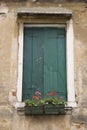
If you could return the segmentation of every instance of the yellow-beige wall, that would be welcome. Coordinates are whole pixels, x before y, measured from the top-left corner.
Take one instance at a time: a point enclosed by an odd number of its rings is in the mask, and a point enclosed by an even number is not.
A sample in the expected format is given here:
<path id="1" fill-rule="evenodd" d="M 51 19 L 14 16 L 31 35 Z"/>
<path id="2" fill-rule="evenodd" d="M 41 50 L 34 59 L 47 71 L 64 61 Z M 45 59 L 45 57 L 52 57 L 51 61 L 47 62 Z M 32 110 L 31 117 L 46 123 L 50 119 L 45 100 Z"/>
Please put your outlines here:
<path id="1" fill-rule="evenodd" d="M 47 2 L 41 3 L 40 2 L 32 3 L 32 1 L 26 1 L 24 2 L 0 2 L 0 130 L 86 130 L 87 128 L 87 4 L 84 2 L 77 2 L 79 3 L 71 2 L 64 2 L 60 3 L 56 2 L 52 3 Z M 16 90 L 17 84 L 17 79 L 18 75 L 17 71 L 18 67 L 18 22 L 17 15 L 15 11 L 17 8 L 26 7 L 32 7 L 35 6 L 61 6 L 68 9 L 72 10 L 73 12 L 74 32 L 74 71 L 75 77 L 74 81 L 76 98 L 77 106 L 77 108 L 74 108 L 72 114 L 63 116 L 35 116 L 27 117 L 21 112 L 17 112 L 17 111 L 12 105 L 10 102 L 11 100 L 10 93 L 13 89 Z"/>

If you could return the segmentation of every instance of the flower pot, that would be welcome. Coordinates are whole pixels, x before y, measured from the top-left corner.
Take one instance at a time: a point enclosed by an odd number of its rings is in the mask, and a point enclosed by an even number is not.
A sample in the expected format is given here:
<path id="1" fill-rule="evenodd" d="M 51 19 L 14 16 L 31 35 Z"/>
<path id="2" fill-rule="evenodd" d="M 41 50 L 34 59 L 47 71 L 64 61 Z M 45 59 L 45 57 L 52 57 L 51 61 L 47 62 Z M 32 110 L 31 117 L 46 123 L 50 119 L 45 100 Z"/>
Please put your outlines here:
<path id="1" fill-rule="evenodd" d="M 25 106 L 25 115 L 39 115 L 43 114 L 43 106 Z"/>
<path id="2" fill-rule="evenodd" d="M 62 115 L 66 113 L 65 110 L 65 105 L 64 104 L 58 105 L 47 104 L 43 106 L 25 106 L 25 115 Z"/>
<path id="3" fill-rule="evenodd" d="M 58 105 L 56 105 L 48 104 L 44 106 L 45 115 L 46 114 L 65 114 L 65 105 L 64 104 Z"/>

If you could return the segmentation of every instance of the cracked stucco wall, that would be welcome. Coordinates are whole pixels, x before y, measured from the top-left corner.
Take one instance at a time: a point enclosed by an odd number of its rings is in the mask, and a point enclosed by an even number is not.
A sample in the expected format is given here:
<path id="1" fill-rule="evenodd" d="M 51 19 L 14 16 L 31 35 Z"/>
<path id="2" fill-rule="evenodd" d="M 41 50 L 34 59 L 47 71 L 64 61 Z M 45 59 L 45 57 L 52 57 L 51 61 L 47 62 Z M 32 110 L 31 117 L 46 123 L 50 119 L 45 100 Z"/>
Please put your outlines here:
<path id="1" fill-rule="evenodd" d="M 41 3 L 39 2 L 33 3 L 30 1 L 26 1 L 24 2 L 0 2 L 0 54 L 0 130 L 29 130 L 81 130 L 86 130 L 87 128 L 87 3 L 83 2 L 78 3 L 72 2 L 68 3 L 68 2 L 61 3 L 61 2 L 56 1 L 53 3 L 47 2 Z M 16 111 L 9 102 L 9 101 L 16 100 L 16 94 L 13 94 L 13 90 L 16 90 L 17 80 L 17 71 L 18 51 L 18 24 L 17 17 L 15 11 L 17 8 L 24 7 L 31 7 L 33 6 L 61 6 L 68 9 L 72 10 L 74 12 L 73 16 L 74 26 L 74 63 L 75 69 L 74 67 L 75 80 L 74 78 L 75 90 L 76 96 L 77 108 L 74 109 L 72 114 L 71 115 L 61 116 L 50 116 L 28 117 L 24 116 L 24 113 Z M 9 100 L 9 96 L 10 94 L 10 98 Z"/>

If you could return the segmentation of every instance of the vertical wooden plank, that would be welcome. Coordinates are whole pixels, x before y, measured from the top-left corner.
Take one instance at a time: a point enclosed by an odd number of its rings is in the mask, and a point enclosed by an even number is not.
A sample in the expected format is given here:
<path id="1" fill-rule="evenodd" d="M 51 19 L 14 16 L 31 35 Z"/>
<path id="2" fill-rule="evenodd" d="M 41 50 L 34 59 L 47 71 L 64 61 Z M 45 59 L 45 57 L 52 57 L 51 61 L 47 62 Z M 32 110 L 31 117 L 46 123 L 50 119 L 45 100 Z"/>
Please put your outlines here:
<path id="1" fill-rule="evenodd" d="M 66 50 L 65 35 L 65 31 L 63 30 L 61 30 L 57 33 L 59 33 L 58 39 L 57 50 L 58 54 L 57 59 L 58 64 L 57 62 L 58 66 L 58 72 L 57 77 L 58 75 L 58 80 L 59 88 L 58 86 L 59 96 L 63 96 L 63 97 L 66 101 L 67 96 L 66 98 L 67 93 L 65 92 L 67 92 L 66 87 L 67 89 L 67 83 L 66 82 L 67 78 L 65 77 L 67 77 L 66 72 Z"/>
<path id="2" fill-rule="evenodd" d="M 44 51 L 44 84 L 45 90 L 44 88 L 45 93 L 49 93 L 47 92 L 55 90 L 56 92 L 57 90 L 57 75 L 56 71 L 57 67 L 56 69 L 57 65 L 57 59 L 56 61 L 57 53 L 56 55 L 57 51 L 56 49 L 57 47 L 57 41 L 56 37 L 57 37 L 56 29 L 52 28 L 45 28 L 45 36 Z"/>
<path id="3" fill-rule="evenodd" d="M 37 28 L 34 28 L 33 31 L 33 36 L 34 34 L 33 39 L 33 60 L 32 69 L 33 67 L 32 74 L 32 84 L 34 87 L 32 90 L 33 95 L 37 90 L 42 92 L 42 96 L 44 91 L 43 88 L 44 88 L 43 85 L 44 85 L 43 82 L 43 28 L 38 28 L 38 31 Z"/>
<path id="4" fill-rule="evenodd" d="M 33 57 L 32 51 L 33 49 L 32 48 L 33 44 L 32 39 L 32 30 L 27 28 L 25 28 L 24 33 L 24 51 L 23 66 L 23 90 L 22 88 L 23 92 L 22 90 L 23 95 L 22 99 L 23 97 L 23 100 L 27 98 L 31 98 L 32 96 L 32 92 L 31 94 L 32 88 L 31 89 L 32 81 L 32 55 Z"/>

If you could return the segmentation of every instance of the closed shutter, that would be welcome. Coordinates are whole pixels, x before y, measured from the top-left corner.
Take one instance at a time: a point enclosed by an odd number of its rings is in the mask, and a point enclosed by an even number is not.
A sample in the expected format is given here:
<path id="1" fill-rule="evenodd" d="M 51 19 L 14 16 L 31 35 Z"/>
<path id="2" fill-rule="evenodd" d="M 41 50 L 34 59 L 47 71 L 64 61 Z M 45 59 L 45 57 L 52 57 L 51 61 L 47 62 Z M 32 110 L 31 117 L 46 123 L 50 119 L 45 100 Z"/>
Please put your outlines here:
<path id="1" fill-rule="evenodd" d="M 51 91 L 56 91 L 57 93 L 58 98 L 59 96 L 63 96 L 63 97 L 66 101 L 66 52 L 65 35 L 65 31 L 64 29 L 52 28 L 46 28 L 45 31 L 45 40 L 44 44 L 45 42 L 44 49 L 44 84 L 45 90 L 44 88 L 45 94 Z"/>
<path id="2" fill-rule="evenodd" d="M 35 92 L 36 91 L 38 90 L 42 92 L 42 96 L 44 97 L 48 92 L 52 91 L 56 91 L 58 96 L 63 96 L 66 101 L 66 53 L 65 34 L 65 29 L 51 28 L 38 28 L 32 27 L 34 28 L 29 28 L 25 27 L 24 32 L 24 47 L 23 70 L 23 90 L 22 94 L 23 96 L 23 100 L 29 98 L 31 99 Z"/>

